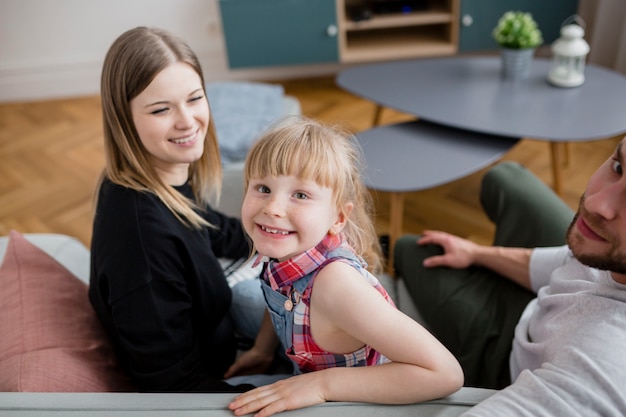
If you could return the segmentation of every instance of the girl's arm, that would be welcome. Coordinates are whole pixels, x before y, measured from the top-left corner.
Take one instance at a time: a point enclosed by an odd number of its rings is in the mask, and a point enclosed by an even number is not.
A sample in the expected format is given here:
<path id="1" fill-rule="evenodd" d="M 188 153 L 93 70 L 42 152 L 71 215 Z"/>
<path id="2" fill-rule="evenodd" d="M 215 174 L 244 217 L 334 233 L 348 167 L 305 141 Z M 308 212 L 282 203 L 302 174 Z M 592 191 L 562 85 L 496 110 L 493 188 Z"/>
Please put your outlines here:
<path id="1" fill-rule="evenodd" d="M 311 299 L 311 323 L 313 335 L 320 346 L 330 351 L 341 352 L 353 351 L 355 344 L 371 346 L 393 362 L 386 364 L 366 367 L 332 368 L 300 375 L 266 386 L 258 388 L 237 397 L 229 406 L 238 415 L 259 411 L 258 416 L 268 416 L 281 411 L 300 408 L 328 401 L 351 401 L 392 404 L 414 403 L 443 397 L 456 391 L 462 386 L 463 376 L 461 368 L 454 356 L 436 339 L 419 324 L 392 306 L 352 267 L 340 262 L 334 262 L 323 269 L 316 278 Z"/>

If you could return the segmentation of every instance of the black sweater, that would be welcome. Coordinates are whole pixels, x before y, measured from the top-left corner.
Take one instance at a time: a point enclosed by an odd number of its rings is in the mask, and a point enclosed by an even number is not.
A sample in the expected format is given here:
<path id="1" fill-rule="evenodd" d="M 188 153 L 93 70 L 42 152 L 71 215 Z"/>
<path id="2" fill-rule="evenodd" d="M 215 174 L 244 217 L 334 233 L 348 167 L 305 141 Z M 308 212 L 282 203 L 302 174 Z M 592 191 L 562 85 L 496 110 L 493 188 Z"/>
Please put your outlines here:
<path id="1" fill-rule="evenodd" d="M 217 227 L 198 230 L 182 224 L 154 194 L 124 188 L 106 180 L 100 189 L 94 222 L 91 249 L 91 270 L 89 298 L 99 318 L 115 344 L 122 362 L 140 391 L 177 392 L 228 392 L 245 391 L 249 386 L 230 386 L 221 380 L 223 374 L 234 360 L 236 349 L 233 325 L 228 314 L 232 295 L 217 258 L 222 257 L 237 259 L 249 255 L 249 247 L 239 220 L 228 217 L 207 207 L 202 216 Z M 187 197 L 194 198 L 189 184 L 175 188 Z"/>

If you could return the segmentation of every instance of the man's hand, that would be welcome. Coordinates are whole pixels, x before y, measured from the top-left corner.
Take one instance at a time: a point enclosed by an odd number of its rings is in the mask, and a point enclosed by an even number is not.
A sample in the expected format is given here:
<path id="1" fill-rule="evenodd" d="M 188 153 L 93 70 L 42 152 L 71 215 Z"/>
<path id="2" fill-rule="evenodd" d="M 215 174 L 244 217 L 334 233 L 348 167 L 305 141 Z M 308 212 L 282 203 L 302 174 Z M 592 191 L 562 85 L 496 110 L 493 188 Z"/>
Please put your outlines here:
<path id="1" fill-rule="evenodd" d="M 470 241 L 448 233 L 439 231 L 434 231 L 426 230 L 418 241 L 419 245 L 433 244 L 441 246 L 444 250 L 444 254 L 427 258 L 423 262 L 424 267 L 435 267 L 444 266 L 459 269 L 466 268 L 474 264 L 475 260 L 474 256 L 479 245 Z"/>
<path id="2" fill-rule="evenodd" d="M 424 231 L 423 236 L 416 242 L 421 245 L 432 244 L 440 245 L 444 249 L 444 254 L 427 258 L 422 262 L 424 267 L 434 267 L 443 266 L 458 269 L 466 268 L 472 265 L 488 268 L 526 288 L 532 290 L 530 282 L 529 266 L 532 249 L 524 248 L 515 248 L 496 246 L 488 246 L 480 245 L 463 238 L 439 231 Z"/>

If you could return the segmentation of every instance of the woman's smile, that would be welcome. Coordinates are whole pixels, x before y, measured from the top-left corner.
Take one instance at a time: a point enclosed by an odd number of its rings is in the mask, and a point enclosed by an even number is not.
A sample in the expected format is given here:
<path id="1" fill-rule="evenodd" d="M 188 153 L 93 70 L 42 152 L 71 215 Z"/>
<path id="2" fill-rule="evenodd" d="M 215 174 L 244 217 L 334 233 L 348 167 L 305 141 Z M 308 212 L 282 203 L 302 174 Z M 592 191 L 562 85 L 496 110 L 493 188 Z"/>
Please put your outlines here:
<path id="1" fill-rule="evenodd" d="M 187 136 L 185 136 L 177 138 L 170 139 L 169 141 L 178 145 L 192 146 L 197 142 L 198 138 L 198 134 L 199 130 L 196 130 L 196 131 Z"/>

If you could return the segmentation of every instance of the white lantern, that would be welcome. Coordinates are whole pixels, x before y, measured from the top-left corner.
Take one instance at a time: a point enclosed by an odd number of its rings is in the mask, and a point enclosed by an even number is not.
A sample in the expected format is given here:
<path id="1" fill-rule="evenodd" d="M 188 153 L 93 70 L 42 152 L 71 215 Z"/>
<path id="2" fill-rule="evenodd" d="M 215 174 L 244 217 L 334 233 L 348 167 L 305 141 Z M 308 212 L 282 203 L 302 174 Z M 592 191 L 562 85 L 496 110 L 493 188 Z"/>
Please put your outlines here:
<path id="1" fill-rule="evenodd" d="M 561 27 L 561 37 L 554 42 L 552 46 L 553 59 L 551 69 L 548 76 L 549 82 L 560 87 L 575 87 L 584 84 L 584 69 L 586 57 L 590 49 L 588 43 L 583 39 L 584 33 L 584 29 L 577 24 L 571 24 Z"/>

